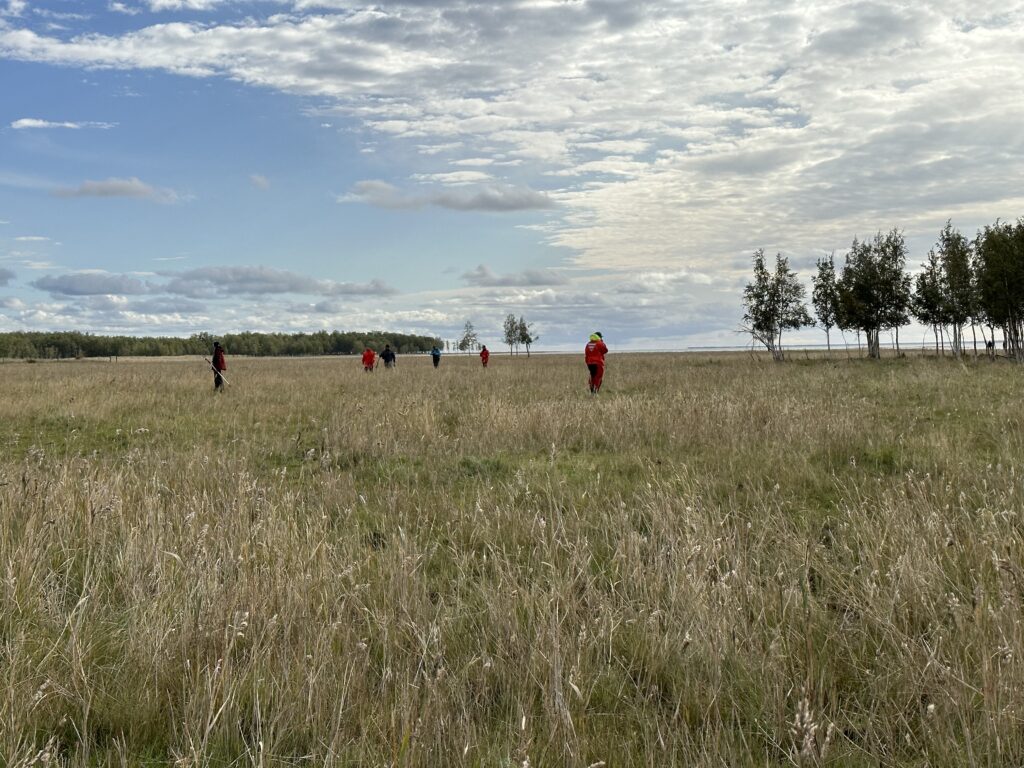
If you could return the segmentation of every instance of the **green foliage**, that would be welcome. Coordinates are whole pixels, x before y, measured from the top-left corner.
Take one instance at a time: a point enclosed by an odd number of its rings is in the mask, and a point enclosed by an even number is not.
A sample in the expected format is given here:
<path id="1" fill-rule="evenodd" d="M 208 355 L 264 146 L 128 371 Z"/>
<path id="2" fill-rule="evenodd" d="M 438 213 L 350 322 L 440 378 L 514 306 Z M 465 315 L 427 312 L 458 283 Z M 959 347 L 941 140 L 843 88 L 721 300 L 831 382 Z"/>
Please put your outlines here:
<path id="1" fill-rule="evenodd" d="M 828 349 L 831 350 L 830 341 L 830 329 L 838 324 L 839 300 L 834 263 L 834 252 L 827 257 L 822 257 L 816 262 L 817 274 L 812 277 L 813 288 L 812 293 L 812 302 L 818 322 L 826 331 Z"/>
<path id="2" fill-rule="evenodd" d="M 976 238 L 976 284 L 979 316 L 991 326 L 997 326 L 1002 329 L 1009 351 L 1019 360 L 1024 360 L 1024 218 L 1015 224 L 999 222 L 985 228 Z"/>
<path id="3" fill-rule="evenodd" d="M 814 324 L 804 305 L 805 289 L 788 265 L 788 259 L 777 253 L 774 273 L 769 273 L 765 265 L 764 249 L 760 249 L 754 253 L 754 270 L 753 281 L 744 289 L 744 329 L 758 342 L 764 344 L 775 360 L 783 360 L 781 341 L 783 330 L 796 329 Z"/>
<path id="4" fill-rule="evenodd" d="M 478 338 L 473 325 L 468 319 L 465 323 L 463 334 L 457 343 L 457 349 L 464 352 L 473 350 L 478 343 Z"/>
<path id="5" fill-rule="evenodd" d="M 381 331 L 355 332 L 321 331 L 309 334 L 261 333 L 246 332 L 226 334 L 219 336 L 203 332 L 186 338 L 156 337 L 105 336 L 70 331 L 66 332 L 16 332 L 0 333 L 0 358 L 19 359 L 34 358 L 59 359 L 90 357 L 139 356 L 171 356 L 209 354 L 214 340 L 219 340 L 231 355 L 264 356 L 296 356 L 354 354 L 368 346 L 378 349 L 389 343 L 399 353 L 424 352 L 440 342 L 438 338 Z"/>
<path id="6" fill-rule="evenodd" d="M 517 322 L 517 335 L 518 343 L 522 344 L 526 349 L 529 358 L 531 345 L 538 340 L 540 336 L 534 335 L 532 328 L 532 324 L 528 323 L 523 316 L 520 316 Z"/>
<path id="7" fill-rule="evenodd" d="M 879 334 L 882 330 L 898 328 L 908 322 L 911 302 L 911 277 L 905 272 L 906 246 L 902 233 L 896 228 L 883 236 L 879 231 L 872 242 L 853 240 L 841 275 L 837 284 L 839 299 L 838 323 L 841 328 L 863 330 L 867 339 L 869 357 L 880 358 Z"/>
<path id="8" fill-rule="evenodd" d="M 503 342 L 508 345 L 510 350 L 511 356 L 513 349 L 517 349 L 520 343 L 520 330 L 519 323 L 514 314 L 509 313 L 506 317 L 503 324 Z"/>

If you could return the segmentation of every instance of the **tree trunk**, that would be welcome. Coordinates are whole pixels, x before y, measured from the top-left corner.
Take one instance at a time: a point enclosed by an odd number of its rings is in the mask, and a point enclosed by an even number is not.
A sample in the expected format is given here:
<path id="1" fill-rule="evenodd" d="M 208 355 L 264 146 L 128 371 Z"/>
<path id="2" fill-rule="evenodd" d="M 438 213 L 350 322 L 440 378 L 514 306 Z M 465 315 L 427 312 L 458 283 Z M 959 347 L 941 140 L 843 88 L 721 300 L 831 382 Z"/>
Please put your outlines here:
<path id="1" fill-rule="evenodd" d="M 901 355 L 899 340 L 899 326 L 896 326 L 895 331 L 896 355 L 898 359 Z"/>
<path id="2" fill-rule="evenodd" d="M 871 359 L 880 359 L 880 348 L 879 329 L 868 329 L 865 331 L 868 356 Z"/>
<path id="3" fill-rule="evenodd" d="M 826 326 L 827 349 L 828 356 L 830 359 L 831 355 L 830 334 L 830 328 Z"/>

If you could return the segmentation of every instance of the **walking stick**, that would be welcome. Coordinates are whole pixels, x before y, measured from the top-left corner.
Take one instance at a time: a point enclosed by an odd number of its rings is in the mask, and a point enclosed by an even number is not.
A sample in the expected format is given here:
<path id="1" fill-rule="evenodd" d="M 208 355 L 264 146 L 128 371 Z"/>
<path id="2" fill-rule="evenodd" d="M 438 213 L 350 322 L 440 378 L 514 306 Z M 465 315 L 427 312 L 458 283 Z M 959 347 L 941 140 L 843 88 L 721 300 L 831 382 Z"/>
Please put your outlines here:
<path id="1" fill-rule="evenodd" d="M 204 357 L 203 359 L 209 364 L 211 370 L 212 370 L 219 375 L 224 384 L 229 384 L 228 380 L 224 377 L 222 372 L 215 368 L 212 362 L 208 359 Z"/>

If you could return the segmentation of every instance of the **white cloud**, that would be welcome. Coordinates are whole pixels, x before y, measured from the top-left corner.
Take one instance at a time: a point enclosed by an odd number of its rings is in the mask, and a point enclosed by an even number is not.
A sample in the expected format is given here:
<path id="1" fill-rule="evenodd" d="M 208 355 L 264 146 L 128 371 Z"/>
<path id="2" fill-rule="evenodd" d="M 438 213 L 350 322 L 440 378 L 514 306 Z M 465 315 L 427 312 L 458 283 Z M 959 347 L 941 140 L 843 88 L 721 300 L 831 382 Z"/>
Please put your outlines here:
<path id="1" fill-rule="evenodd" d="M 60 121 L 51 121 L 33 118 L 22 118 L 11 122 L 10 127 L 16 130 L 65 128 L 76 130 L 84 128 L 110 129 L 116 127 L 116 123 L 90 121 L 84 122 Z"/>
<path id="2" fill-rule="evenodd" d="M 433 206 L 462 211 L 508 212 L 552 208 L 555 202 L 548 196 L 528 188 L 494 185 L 445 189 L 424 193 L 407 193 L 386 182 L 378 180 L 366 180 L 355 183 L 352 192 L 339 198 L 339 202 L 359 202 L 392 209 L 413 209 Z"/>
<path id="3" fill-rule="evenodd" d="M 50 238 L 45 236 L 18 236 L 13 239 L 19 242 L 45 242 L 50 241 Z"/>
<path id="4" fill-rule="evenodd" d="M 382 176 L 433 183 L 402 189 L 383 181 L 363 180 L 340 199 L 388 207 L 515 211 L 557 206 L 532 230 L 582 268 L 631 271 L 626 279 L 546 292 L 502 291 L 503 300 L 544 309 L 553 325 L 558 303 L 624 287 L 643 305 L 641 315 L 612 304 L 628 322 L 688 323 L 698 335 L 714 331 L 670 304 L 681 299 L 719 319 L 738 310 L 735 281 L 749 270 L 748 254 L 758 246 L 800 254 L 845 248 L 854 234 L 902 225 L 910 236 L 933 235 L 950 215 L 966 229 L 1024 211 L 1018 180 L 1024 173 L 1024 89 L 1018 75 L 1024 14 L 1018 4 L 984 0 L 917 0 L 904 5 L 826 0 L 809 5 L 791 0 L 755 0 L 723 5 L 650 0 L 602 2 L 435 0 L 299 0 L 284 14 L 277 9 L 228 22 L 192 12 L 209 10 L 216 0 L 147 0 L 150 10 L 176 11 L 184 21 L 154 24 L 118 34 L 47 36 L 9 21 L 0 27 L 0 57 L 90 68 L 169 71 L 192 77 L 216 76 L 316 98 L 315 119 L 362 126 L 359 145 L 374 152 Z M 39 181 L 5 173 L 0 184 L 33 189 Z"/>
<path id="5" fill-rule="evenodd" d="M 42 277 L 31 282 L 31 285 L 39 290 L 45 291 L 54 296 L 83 296 L 116 294 L 121 295 L 142 294 L 148 292 L 148 287 L 137 278 L 121 274 L 113 274 L 101 271 L 83 271 L 75 273 Z"/>
<path id="6" fill-rule="evenodd" d="M 458 171 L 456 172 L 421 174 L 416 174 L 412 177 L 417 181 L 434 182 L 450 185 L 463 185 L 484 182 L 494 179 L 490 174 L 477 171 Z"/>
<path id="7" fill-rule="evenodd" d="M 123 2 L 114 1 L 108 4 L 108 8 L 111 12 L 133 16 L 138 15 L 142 11 L 137 7 L 128 5 Z"/>
<path id="8" fill-rule="evenodd" d="M 199 10 L 204 11 L 211 10 L 219 5 L 224 4 L 225 0 L 145 0 L 150 10 L 156 12 L 166 11 Z"/>
<path id="9" fill-rule="evenodd" d="M 23 16 L 28 6 L 27 0 L 7 0 L 6 7 L 0 6 L 0 17 L 6 16 L 11 17 Z"/>
<path id="10" fill-rule="evenodd" d="M 60 188 L 54 191 L 55 196 L 68 198 L 91 197 L 121 197 L 146 199 L 161 203 L 174 203 L 181 199 L 177 192 L 173 190 L 154 187 L 135 177 L 129 178 L 110 178 L 100 181 L 89 180 L 73 188 Z"/>
<path id="11" fill-rule="evenodd" d="M 271 183 L 267 177 L 254 173 L 249 176 L 250 183 L 258 189 L 267 190 L 271 187 Z"/>
<path id="12" fill-rule="evenodd" d="M 395 290 L 378 279 L 365 284 L 318 279 L 290 271 L 261 266 L 226 266 L 222 267 L 205 267 L 177 272 L 162 272 L 161 276 L 170 278 L 168 282 L 159 286 L 159 291 L 194 298 L 209 298 L 239 295 L 250 296 L 281 294 L 309 294 L 325 296 L 340 296 L 391 295 Z"/>
<path id="13" fill-rule="evenodd" d="M 568 281 L 562 274 L 548 270 L 527 270 L 517 273 L 502 275 L 495 274 L 487 265 L 480 264 L 472 270 L 465 272 L 461 277 L 469 285 L 480 287 L 519 286 L 547 286 L 564 284 Z"/>

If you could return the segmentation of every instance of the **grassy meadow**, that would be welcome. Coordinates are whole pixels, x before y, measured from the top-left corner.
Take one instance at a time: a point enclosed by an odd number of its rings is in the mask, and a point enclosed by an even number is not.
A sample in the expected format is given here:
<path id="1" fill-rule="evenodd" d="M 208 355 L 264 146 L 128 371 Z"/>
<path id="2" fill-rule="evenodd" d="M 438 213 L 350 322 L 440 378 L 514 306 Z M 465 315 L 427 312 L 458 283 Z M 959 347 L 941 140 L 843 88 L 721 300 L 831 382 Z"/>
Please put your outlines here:
<path id="1" fill-rule="evenodd" d="M 229 389 L 219 397 L 201 360 L 0 363 L 0 765 L 309 766 L 1017 766 L 1024 764 L 1024 489 L 1023 370 L 1010 364 L 936 359 L 766 361 L 747 355 L 612 355 L 602 395 L 588 396 L 582 356 L 494 356 L 485 372 L 475 358 L 446 357 L 436 372 L 426 359 L 400 358 L 398 370 L 363 374 L 357 359 L 244 359 L 229 357 Z"/>

